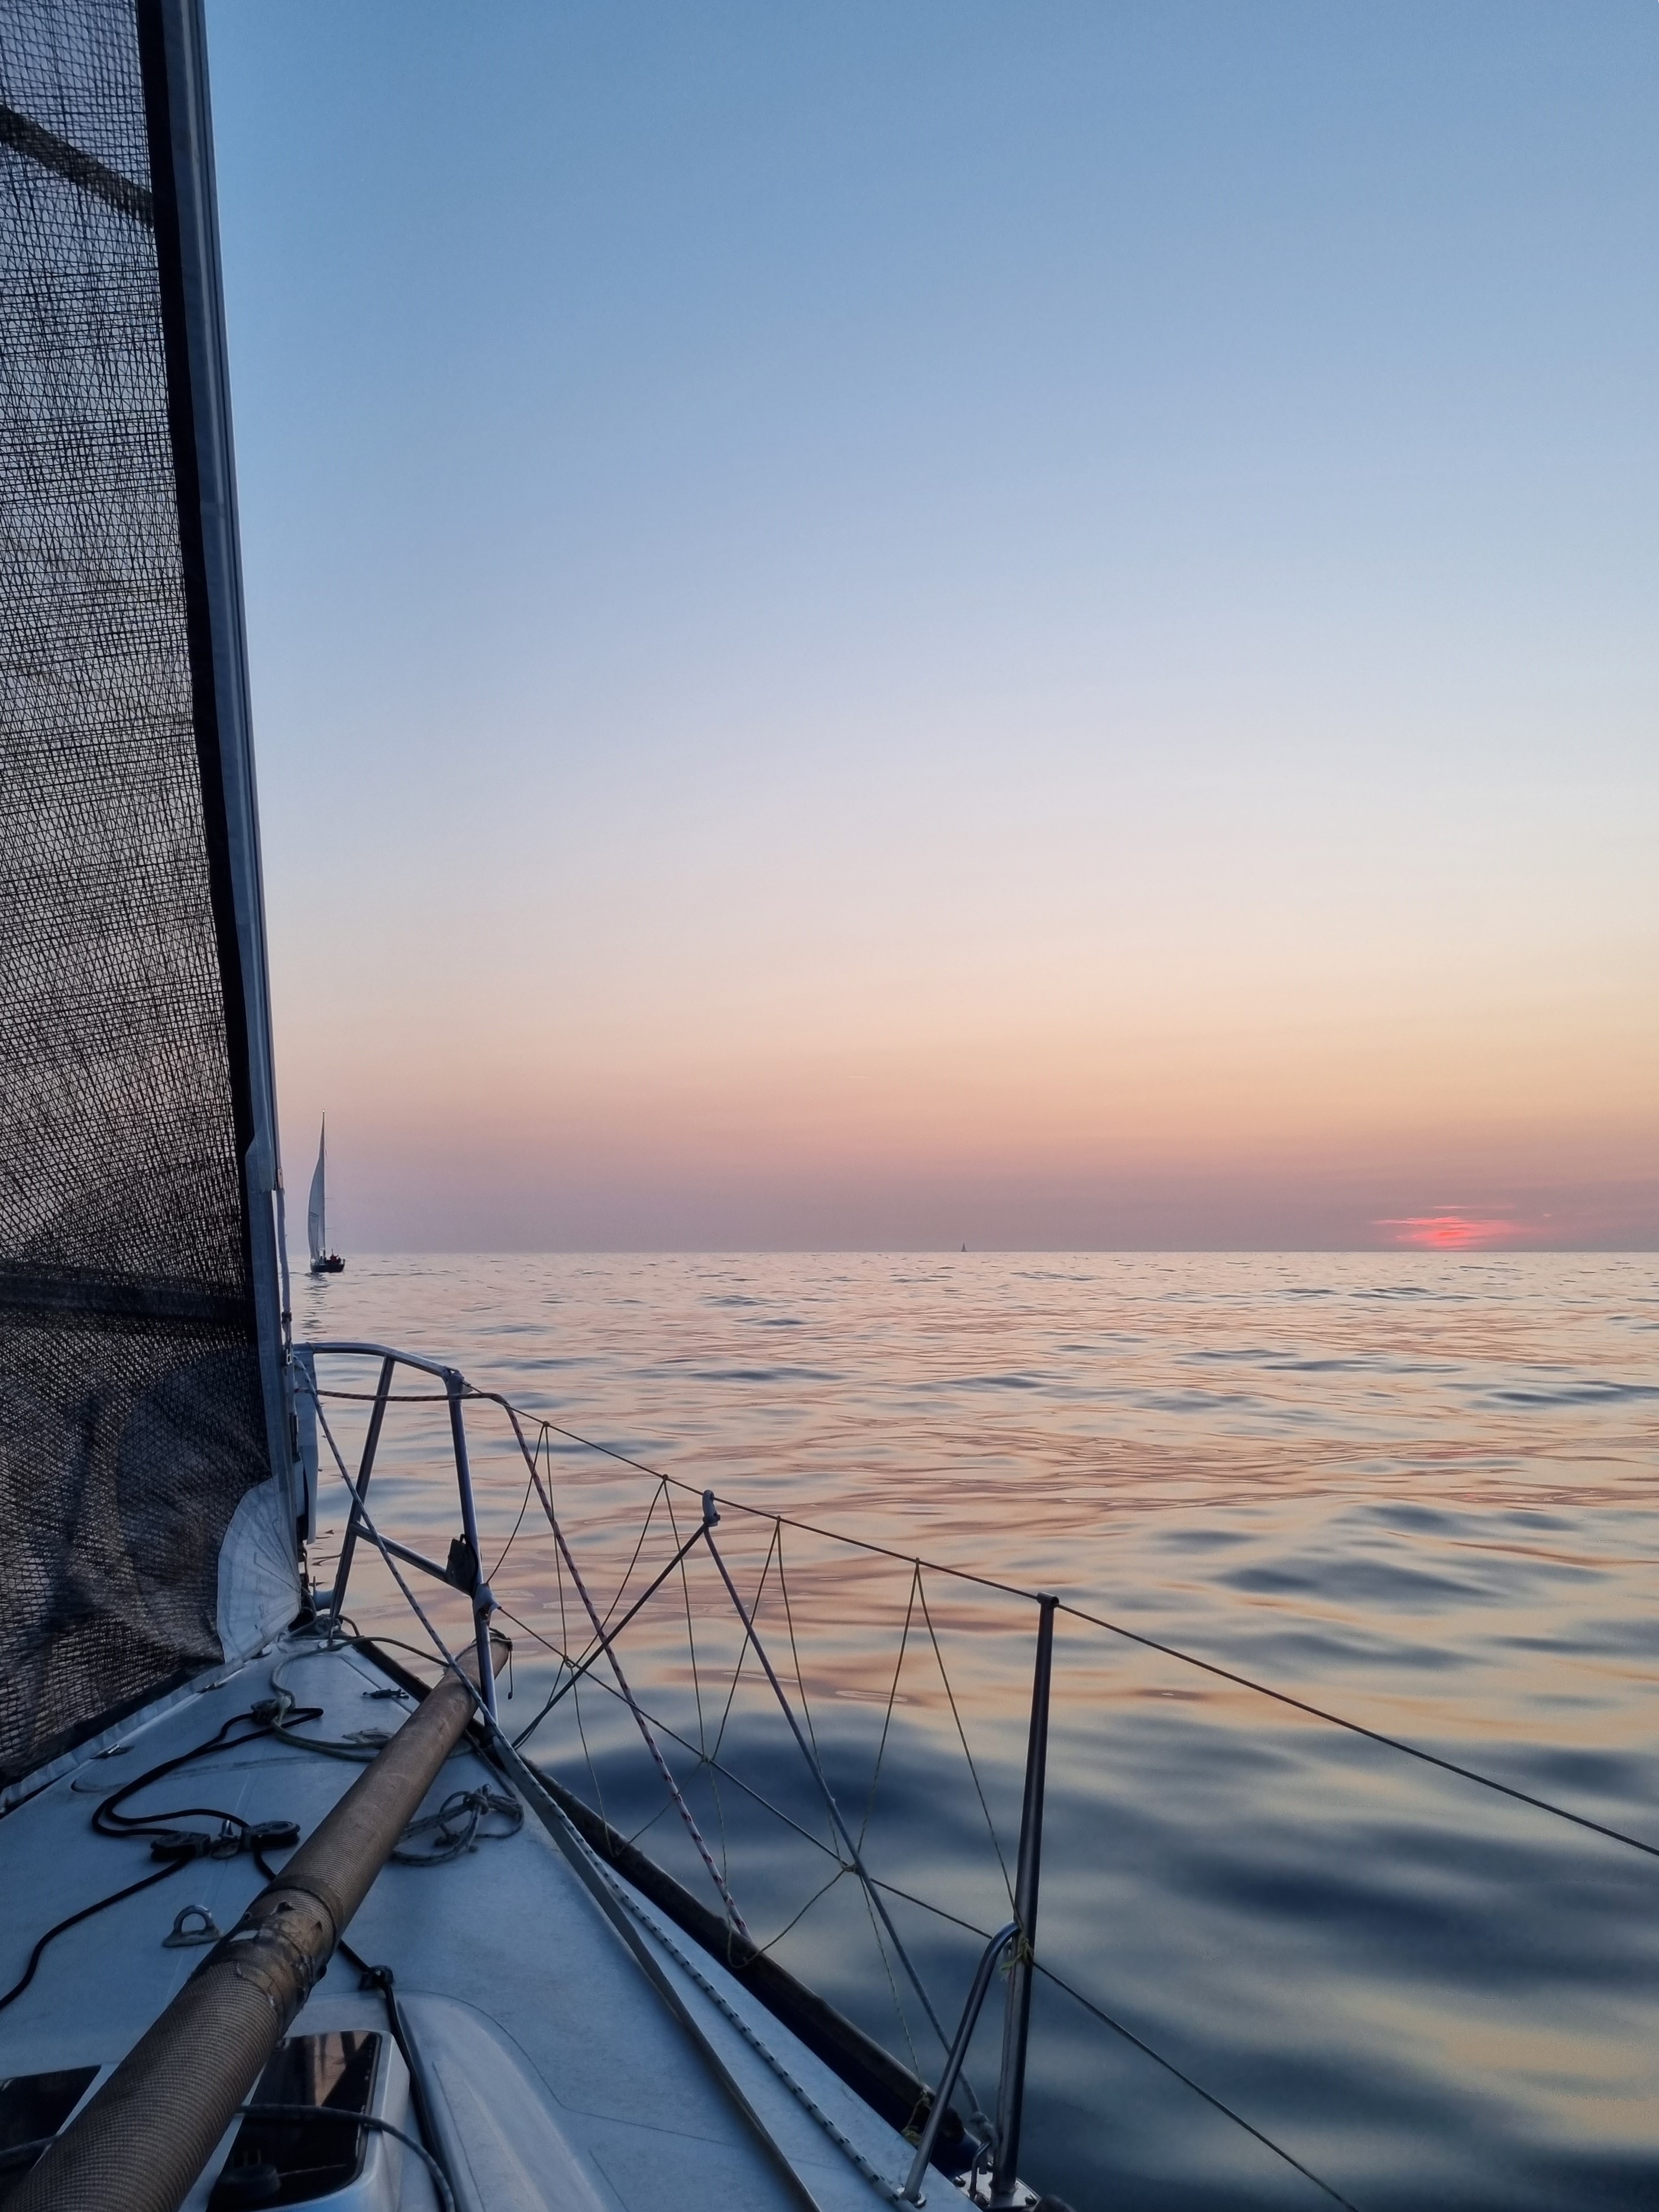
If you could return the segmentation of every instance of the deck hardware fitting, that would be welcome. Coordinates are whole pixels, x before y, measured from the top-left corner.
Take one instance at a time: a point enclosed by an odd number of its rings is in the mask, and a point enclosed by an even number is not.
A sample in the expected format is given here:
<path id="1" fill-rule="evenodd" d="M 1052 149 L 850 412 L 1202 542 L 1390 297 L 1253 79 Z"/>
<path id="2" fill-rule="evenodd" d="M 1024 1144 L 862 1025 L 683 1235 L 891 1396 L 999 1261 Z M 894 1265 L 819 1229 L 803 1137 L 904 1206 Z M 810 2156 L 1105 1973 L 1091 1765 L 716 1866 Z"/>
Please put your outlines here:
<path id="1" fill-rule="evenodd" d="M 972 2038 L 998 1961 L 1021 1931 L 1017 1919 L 1004 1925 L 991 1936 L 981 1955 L 945 2065 L 917 2142 L 915 2155 L 900 2195 L 901 2200 L 920 2207 L 926 2201 L 922 2189 L 935 2142 L 961 2070 Z"/>
<path id="2" fill-rule="evenodd" d="M 218 1926 L 211 1912 L 204 1906 L 191 1904 L 181 1909 L 176 1917 L 171 1932 L 161 1939 L 163 1948 L 183 1948 L 205 1945 L 223 1940 L 224 1933 Z"/>

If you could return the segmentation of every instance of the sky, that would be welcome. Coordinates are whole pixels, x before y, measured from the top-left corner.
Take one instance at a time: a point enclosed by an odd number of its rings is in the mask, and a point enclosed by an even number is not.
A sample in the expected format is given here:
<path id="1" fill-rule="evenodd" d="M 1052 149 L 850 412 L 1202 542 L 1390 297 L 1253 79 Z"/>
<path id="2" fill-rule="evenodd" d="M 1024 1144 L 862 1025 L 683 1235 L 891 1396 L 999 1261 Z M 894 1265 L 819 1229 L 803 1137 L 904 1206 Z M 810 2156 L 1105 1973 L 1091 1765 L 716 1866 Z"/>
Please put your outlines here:
<path id="1" fill-rule="evenodd" d="M 816 8 L 704 0 L 209 0 L 215 112 L 287 1176 L 301 1189 L 327 1110 L 332 1238 L 345 1249 L 1659 1248 L 1659 7 L 1641 0 L 842 0 Z"/>

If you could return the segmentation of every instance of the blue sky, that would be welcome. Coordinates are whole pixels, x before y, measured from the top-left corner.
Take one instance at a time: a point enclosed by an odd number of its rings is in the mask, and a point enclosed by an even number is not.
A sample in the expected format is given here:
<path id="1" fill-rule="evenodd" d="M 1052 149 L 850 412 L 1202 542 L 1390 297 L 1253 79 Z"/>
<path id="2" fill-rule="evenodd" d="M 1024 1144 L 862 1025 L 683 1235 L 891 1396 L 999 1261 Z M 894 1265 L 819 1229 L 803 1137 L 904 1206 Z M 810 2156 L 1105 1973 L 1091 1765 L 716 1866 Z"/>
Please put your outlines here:
<path id="1" fill-rule="evenodd" d="M 1643 3 L 973 5 L 438 7 L 210 0 L 214 88 L 284 1104 L 291 1164 L 328 1105 L 342 1236 L 365 1244 L 1356 1243 L 1446 1208 L 1511 1222 L 1521 1241 L 1652 1243 L 1656 805 L 1659 10 Z"/>

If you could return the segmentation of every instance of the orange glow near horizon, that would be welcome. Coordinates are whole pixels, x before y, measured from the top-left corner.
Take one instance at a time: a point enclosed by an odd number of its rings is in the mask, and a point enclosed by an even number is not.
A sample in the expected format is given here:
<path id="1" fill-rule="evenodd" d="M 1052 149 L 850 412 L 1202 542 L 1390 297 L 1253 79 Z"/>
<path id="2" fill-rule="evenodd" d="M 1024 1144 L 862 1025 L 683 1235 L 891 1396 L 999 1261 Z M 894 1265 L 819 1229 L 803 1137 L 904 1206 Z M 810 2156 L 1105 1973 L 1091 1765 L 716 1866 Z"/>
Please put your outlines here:
<path id="1" fill-rule="evenodd" d="M 1427 1216 L 1378 1220 L 1377 1228 L 1398 1231 L 1391 1241 L 1403 1247 L 1435 1250 L 1478 1249 L 1534 1236 L 1537 1232 L 1511 1219 L 1473 1218 L 1449 1208 Z"/>

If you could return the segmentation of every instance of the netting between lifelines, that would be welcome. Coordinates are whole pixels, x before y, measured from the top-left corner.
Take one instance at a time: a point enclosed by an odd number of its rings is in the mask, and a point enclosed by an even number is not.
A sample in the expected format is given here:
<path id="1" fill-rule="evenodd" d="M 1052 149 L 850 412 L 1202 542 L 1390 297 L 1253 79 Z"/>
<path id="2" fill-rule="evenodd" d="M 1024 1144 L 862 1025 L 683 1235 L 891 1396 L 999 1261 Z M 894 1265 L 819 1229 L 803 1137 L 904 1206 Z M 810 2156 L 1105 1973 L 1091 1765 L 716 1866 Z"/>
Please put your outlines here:
<path id="1" fill-rule="evenodd" d="M 1172 1779 L 1172 1747 L 1130 1717 L 1178 1668 L 1193 1681 L 1433 1780 L 1651 1862 L 1659 1844 L 1536 1790 L 1087 1607 L 877 1540 L 749 1504 L 537 1413 L 397 1355 L 322 1346 L 345 1359 L 315 1393 L 326 1480 L 310 1562 L 334 1626 L 451 1665 L 487 1615 L 512 1645 L 498 1707 L 506 1735 L 536 1765 L 589 1844 L 770 2003 L 767 1960 L 847 2016 L 886 2059 L 857 2076 L 860 2091 L 902 2128 L 939 2072 L 975 1968 L 1016 1911 L 1038 1607 L 1052 1606 L 1055 1744 L 1043 1854 L 1044 1903 L 1031 1957 L 1043 2039 L 1032 2076 L 1046 2127 L 1093 2130 L 1110 2094 L 1146 2095 L 1142 2061 L 1202 2106 L 1331 2203 L 1353 2203 L 1294 2143 L 1242 2110 L 1105 2001 L 1101 1966 L 1163 1988 L 1182 1957 L 1225 1977 L 1234 1942 L 1206 1929 L 1202 1952 L 1138 1944 L 1139 1882 L 1170 1886 L 1171 1929 L 1204 1886 L 1262 1908 L 1265 1832 L 1283 1915 L 1255 1954 L 1275 1964 L 1304 1932 L 1323 1875 L 1317 1856 L 1288 1859 L 1284 1808 L 1298 1754 L 1285 1732 L 1246 1747 L 1230 1721 L 1202 1721 L 1183 1761 L 1204 1777 L 1196 1804 L 1211 1836 L 1238 1820 L 1232 1871 L 1198 1876 L 1159 1798 Z M 1403 1804 L 1389 1814 L 1390 1868 L 1451 1864 L 1464 1911 L 1468 1865 L 1525 1867 L 1433 1822 L 1417 1835 Z M 1001 2006 L 985 2004 L 955 2098 L 959 2120 L 985 2149 L 994 2122 L 974 2107 L 1002 2079 Z M 1299 1808 L 1344 1850 L 1355 1833 L 1347 1789 L 1376 1786 L 1371 1771 L 1321 1765 Z M 476 1545 L 455 1531 L 462 1484 L 445 1401 L 452 1386 L 463 1415 Z M 1302 1953 L 1293 2003 L 1299 2023 L 1319 2003 L 1311 1952 Z M 1080 2015 L 1112 2039 L 1087 2056 L 1071 2045 Z M 1421 1940 L 1444 1948 L 1444 1913 L 1432 1906 Z M 356 1739 L 366 1759 L 387 1730 L 369 1726 Z M 1536 2075 L 1520 2073 L 1529 2124 Z M 1552 1861 L 1525 1878 L 1559 1882 Z"/>
<path id="2" fill-rule="evenodd" d="M 220 1540 L 244 1491 L 267 1473 L 219 961 L 206 846 L 143 96 L 133 0 L 9 0 L 0 15 L 0 1775 L 15 1775 L 185 1668 L 214 1662 Z"/>

